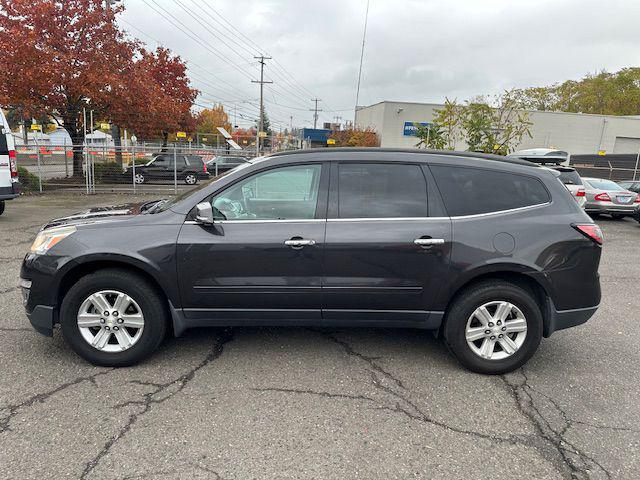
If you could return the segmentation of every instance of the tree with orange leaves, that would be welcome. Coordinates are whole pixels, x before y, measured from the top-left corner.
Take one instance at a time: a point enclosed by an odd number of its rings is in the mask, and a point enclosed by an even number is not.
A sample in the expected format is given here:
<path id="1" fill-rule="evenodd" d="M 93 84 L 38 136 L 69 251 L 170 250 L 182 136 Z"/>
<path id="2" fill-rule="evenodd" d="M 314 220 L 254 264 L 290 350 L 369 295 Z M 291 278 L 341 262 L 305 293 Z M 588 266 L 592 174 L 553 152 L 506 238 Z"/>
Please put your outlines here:
<path id="1" fill-rule="evenodd" d="M 128 40 L 115 23 L 115 16 L 124 9 L 121 5 L 109 9 L 102 0 L 0 0 L 0 71 L 15 73 L 4 76 L 0 86 L 0 104 L 19 108 L 24 112 L 40 112 L 50 115 L 68 131 L 75 146 L 84 143 L 83 108 L 94 111 L 97 117 L 109 119 L 115 124 L 140 133 L 141 138 L 162 136 L 166 145 L 168 134 L 182 128 L 192 132 L 195 126 L 190 110 L 197 92 L 189 87 L 185 63 L 165 49 L 148 52 L 136 41 Z M 74 147 L 73 176 L 82 176 L 82 146 Z"/>

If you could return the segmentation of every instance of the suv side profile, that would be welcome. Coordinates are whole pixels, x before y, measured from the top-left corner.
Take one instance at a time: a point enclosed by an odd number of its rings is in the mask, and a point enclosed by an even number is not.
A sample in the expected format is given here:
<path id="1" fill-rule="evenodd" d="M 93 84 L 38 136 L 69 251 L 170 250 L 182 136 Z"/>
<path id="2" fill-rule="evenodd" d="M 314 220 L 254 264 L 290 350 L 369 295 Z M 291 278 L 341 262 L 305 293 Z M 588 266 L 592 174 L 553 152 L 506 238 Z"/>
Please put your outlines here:
<path id="1" fill-rule="evenodd" d="M 13 137 L 8 123 L 2 111 L 0 109 L 0 216 L 5 211 L 5 201 L 13 199 L 20 195 L 20 185 L 18 182 L 17 157 Z"/>
<path id="2" fill-rule="evenodd" d="M 550 170 L 520 160 L 479 154 L 393 149 L 335 149 L 285 152 L 255 159 L 192 191 L 165 201 L 115 211 L 113 216 L 63 218 L 51 222 L 40 231 L 21 268 L 21 282 L 28 317 L 36 330 L 49 336 L 58 322 L 66 341 L 80 356 L 97 365 L 124 366 L 133 364 L 152 354 L 167 332 L 177 336 L 190 327 L 254 325 L 375 326 L 435 329 L 462 365 L 478 373 L 499 374 L 520 367 L 534 354 L 542 337 L 589 320 L 601 300 L 598 270 L 602 240 L 601 232 Z"/>
<path id="3" fill-rule="evenodd" d="M 193 185 L 197 184 L 198 180 L 206 180 L 210 178 L 206 164 L 200 156 L 179 154 L 174 156 L 173 154 L 159 154 L 145 165 L 136 167 L 134 175 L 134 182 L 140 184 L 147 183 L 151 180 L 174 180 L 174 175 L 188 185 Z"/>

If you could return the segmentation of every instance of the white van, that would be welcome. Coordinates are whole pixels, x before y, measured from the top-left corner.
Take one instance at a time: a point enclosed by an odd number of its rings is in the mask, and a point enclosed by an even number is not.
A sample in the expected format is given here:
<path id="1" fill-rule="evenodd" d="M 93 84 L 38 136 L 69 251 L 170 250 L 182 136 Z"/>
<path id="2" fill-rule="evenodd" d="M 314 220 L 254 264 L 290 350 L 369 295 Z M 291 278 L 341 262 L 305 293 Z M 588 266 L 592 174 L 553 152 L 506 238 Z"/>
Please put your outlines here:
<path id="1" fill-rule="evenodd" d="M 6 119 L 0 108 L 0 215 L 4 212 L 5 206 L 5 201 L 19 196 L 20 190 L 18 180 L 17 161 L 14 139 Z"/>

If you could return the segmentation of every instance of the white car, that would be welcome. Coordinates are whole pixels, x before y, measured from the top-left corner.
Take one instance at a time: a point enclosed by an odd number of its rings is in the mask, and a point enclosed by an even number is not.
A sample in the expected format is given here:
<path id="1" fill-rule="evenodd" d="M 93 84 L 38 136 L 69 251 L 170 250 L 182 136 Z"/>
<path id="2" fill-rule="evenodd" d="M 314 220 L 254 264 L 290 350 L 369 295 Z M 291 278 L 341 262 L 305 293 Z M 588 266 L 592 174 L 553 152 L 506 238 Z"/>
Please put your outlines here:
<path id="1" fill-rule="evenodd" d="M 17 159 L 14 141 L 12 134 L 7 121 L 2 111 L 0 109 L 0 215 L 4 212 L 5 206 L 5 201 L 12 199 L 18 196 L 20 191 L 18 182 Z"/>

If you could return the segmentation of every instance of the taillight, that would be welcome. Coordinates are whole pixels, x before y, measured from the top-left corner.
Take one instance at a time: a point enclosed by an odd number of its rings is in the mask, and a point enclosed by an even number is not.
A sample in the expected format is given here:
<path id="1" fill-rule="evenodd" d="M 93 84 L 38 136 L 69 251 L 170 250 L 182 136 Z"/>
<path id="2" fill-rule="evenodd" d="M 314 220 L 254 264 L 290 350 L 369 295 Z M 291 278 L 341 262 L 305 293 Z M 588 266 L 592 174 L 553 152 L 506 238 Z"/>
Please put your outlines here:
<path id="1" fill-rule="evenodd" d="M 602 245 L 604 238 L 601 230 L 599 226 L 595 224 L 572 224 L 572 227 L 599 245 Z"/>
<path id="2" fill-rule="evenodd" d="M 634 203 L 640 203 L 640 194 L 637 194 Z"/>
<path id="3" fill-rule="evenodd" d="M 207 166 L 205 162 L 203 162 L 203 173 L 206 173 L 204 174 L 208 173 L 208 171 Z"/>
<path id="4" fill-rule="evenodd" d="M 606 193 L 601 193 L 594 196 L 594 200 L 599 201 L 605 201 L 610 202 L 611 200 L 610 196 Z"/>
<path id="5" fill-rule="evenodd" d="M 10 165 L 11 177 L 14 178 L 18 177 L 17 162 L 17 158 L 16 151 L 14 150 L 10 150 L 9 153 L 9 159 Z"/>
<path id="6" fill-rule="evenodd" d="M 576 194 L 577 197 L 584 197 L 586 196 L 586 192 L 584 188 L 579 188 Z"/>

